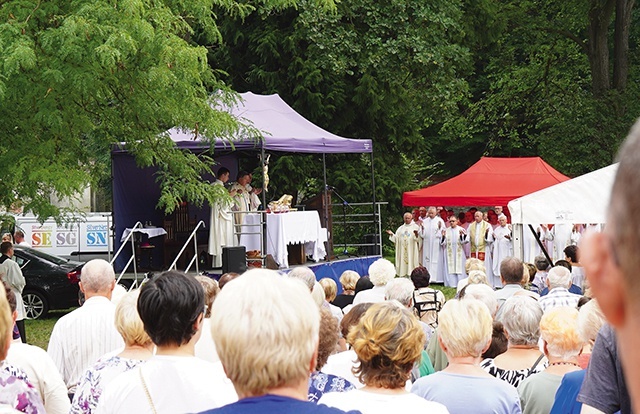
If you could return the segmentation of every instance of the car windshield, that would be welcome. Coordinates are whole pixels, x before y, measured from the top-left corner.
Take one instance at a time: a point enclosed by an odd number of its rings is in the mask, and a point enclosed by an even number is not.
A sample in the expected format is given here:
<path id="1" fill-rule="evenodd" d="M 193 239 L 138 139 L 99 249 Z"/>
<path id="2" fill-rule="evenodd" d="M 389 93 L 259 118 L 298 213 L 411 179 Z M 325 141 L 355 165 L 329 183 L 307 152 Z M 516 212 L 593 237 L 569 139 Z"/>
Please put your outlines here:
<path id="1" fill-rule="evenodd" d="M 27 247 L 21 249 L 33 255 L 58 265 L 64 264 L 68 262 L 68 259 L 66 259 L 56 256 L 51 255 L 37 250 L 32 248 L 25 248 Z"/>

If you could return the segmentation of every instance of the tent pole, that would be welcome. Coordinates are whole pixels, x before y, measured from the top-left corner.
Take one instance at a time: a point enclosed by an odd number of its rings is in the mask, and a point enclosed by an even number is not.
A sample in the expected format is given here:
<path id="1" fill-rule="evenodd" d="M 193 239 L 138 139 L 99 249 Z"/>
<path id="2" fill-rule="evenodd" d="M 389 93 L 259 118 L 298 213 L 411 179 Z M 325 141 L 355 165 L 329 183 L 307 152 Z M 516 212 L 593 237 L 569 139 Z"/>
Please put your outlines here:
<path id="1" fill-rule="evenodd" d="M 528 226 L 541 250 L 546 258 L 550 266 L 553 266 L 553 262 L 548 253 L 546 249 L 540 240 L 536 232 L 531 224 L 528 225 Z"/>
<path id="2" fill-rule="evenodd" d="M 262 262 L 263 266 L 264 266 L 267 253 L 266 251 L 267 243 L 267 219 L 266 210 L 267 206 L 266 201 L 266 192 L 264 188 L 266 180 L 265 158 L 264 139 L 261 146 L 261 161 L 263 182 L 262 201 L 262 208 L 263 212 L 261 222 L 262 220 L 262 242 L 261 246 L 262 250 L 261 252 Z"/>
<path id="3" fill-rule="evenodd" d="M 322 155 L 323 168 L 324 194 L 324 200 L 323 204 L 324 208 L 324 222 L 328 232 L 333 229 L 329 229 L 329 205 L 328 185 L 327 181 L 326 160 L 326 155 L 324 152 Z M 327 261 L 331 262 L 333 251 L 329 251 L 328 248 L 332 246 L 332 244 L 329 239 L 327 242 Z M 332 238 L 332 234 L 328 234 L 328 239 Z"/>
<path id="4" fill-rule="evenodd" d="M 376 191 L 375 180 L 374 157 L 373 148 L 370 155 L 371 167 L 371 172 L 372 194 L 373 221 L 374 234 L 378 233 L 373 247 L 374 255 L 377 251 L 382 256 L 382 240 L 380 224 L 381 224 L 381 217 L 378 217 L 376 213 Z"/>

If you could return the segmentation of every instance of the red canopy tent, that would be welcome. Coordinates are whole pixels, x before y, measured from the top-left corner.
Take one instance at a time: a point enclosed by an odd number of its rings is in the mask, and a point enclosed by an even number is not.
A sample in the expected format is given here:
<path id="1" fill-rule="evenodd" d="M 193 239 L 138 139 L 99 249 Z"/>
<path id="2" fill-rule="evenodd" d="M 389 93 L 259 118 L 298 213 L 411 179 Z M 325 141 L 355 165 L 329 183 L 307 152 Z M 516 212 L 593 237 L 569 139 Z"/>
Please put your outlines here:
<path id="1" fill-rule="evenodd" d="M 490 206 L 499 205 L 506 206 L 509 201 L 570 179 L 566 176 L 560 173 L 539 157 L 507 158 L 483 157 L 461 174 L 441 183 L 421 189 L 403 193 L 403 206 L 424 206 L 428 205 L 449 206 Z"/>

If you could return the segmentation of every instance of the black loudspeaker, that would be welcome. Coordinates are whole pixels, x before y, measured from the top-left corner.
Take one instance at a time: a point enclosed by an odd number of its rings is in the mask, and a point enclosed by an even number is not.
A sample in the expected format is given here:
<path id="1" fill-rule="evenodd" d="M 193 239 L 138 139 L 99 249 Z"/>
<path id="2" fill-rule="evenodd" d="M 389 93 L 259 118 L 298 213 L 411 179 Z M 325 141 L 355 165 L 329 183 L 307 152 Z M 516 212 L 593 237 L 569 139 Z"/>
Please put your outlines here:
<path id="1" fill-rule="evenodd" d="M 364 244 L 372 244 L 369 246 L 364 246 L 365 254 L 368 256 L 373 256 L 380 255 L 380 248 L 378 236 L 377 234 L 364 234 Z"/>
<path id="2" fill-rule="evenodd" d="M 246 255 L 246 246 L 238 246 L 234 247 L 222 247 L 222 268 L 223 274 L 226 273 L 233 272 L 241 274 L 247 270 Z"/>

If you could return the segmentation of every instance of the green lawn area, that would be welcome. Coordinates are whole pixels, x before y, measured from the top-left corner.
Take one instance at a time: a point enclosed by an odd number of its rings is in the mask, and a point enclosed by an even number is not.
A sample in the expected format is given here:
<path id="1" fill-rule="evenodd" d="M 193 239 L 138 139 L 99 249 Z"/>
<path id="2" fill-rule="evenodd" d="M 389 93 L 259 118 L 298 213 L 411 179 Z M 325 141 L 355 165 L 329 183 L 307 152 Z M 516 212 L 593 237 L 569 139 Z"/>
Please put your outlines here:
<path id="1" fill-rule="evenodd" d="M 448 287 L 441 285 L 433 285 L 433 284 L 429 286 L 434 289 L 442 291 L 444 295 L 447 300 L 454 298 L 456 293 L 456 288 L 452 287 Z"/>
<path id="2" fill-rule="evenodd" d="M 28 344 L 34 345 L 46 350 L 48 345 L 50 335 L 56 322 L 60 317 L 73 310 L 72 308 L 68 310 L 60 311 L 51 311 L 44 319 L 32 320 L 25 320 L 25 327 L 27 335 Z"/>

